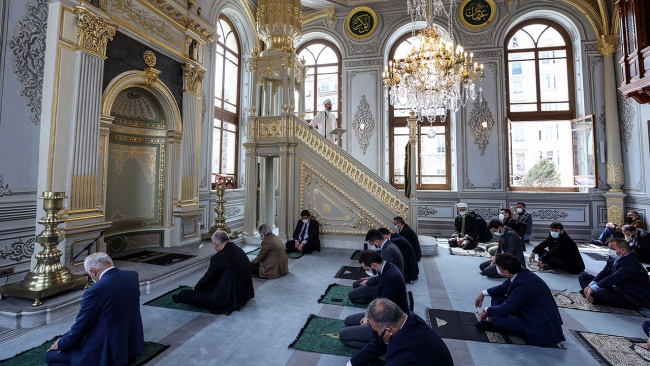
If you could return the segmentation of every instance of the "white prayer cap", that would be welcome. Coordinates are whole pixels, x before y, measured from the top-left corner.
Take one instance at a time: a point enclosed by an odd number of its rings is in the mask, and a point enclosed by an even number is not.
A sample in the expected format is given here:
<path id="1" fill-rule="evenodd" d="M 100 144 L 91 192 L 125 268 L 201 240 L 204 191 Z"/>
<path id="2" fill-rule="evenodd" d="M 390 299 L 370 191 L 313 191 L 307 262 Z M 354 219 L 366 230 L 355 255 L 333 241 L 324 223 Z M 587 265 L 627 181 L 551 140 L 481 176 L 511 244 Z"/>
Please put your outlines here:
<path id="1" fill-rule="evenodd" d="M 459 208 L 468 208 L 468 205 L 465 203 L 458 203 L 457 206 Z"/>
<path id="2" fill-rule="evenodd" d="M 323 103 L 323 105 L 326 105 L 327 103 L 331 103 L 331 99 L 325 99 Z"/>

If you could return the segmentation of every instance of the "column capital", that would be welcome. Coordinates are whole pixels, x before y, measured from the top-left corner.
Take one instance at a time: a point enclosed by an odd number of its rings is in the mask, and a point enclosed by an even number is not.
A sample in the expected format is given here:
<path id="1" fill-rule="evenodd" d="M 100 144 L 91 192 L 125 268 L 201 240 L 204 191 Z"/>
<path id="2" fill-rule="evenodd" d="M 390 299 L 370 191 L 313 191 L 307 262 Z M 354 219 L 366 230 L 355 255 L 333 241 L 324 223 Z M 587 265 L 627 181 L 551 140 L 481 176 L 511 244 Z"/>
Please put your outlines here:
<path id="1" fill-rule="evenodd" d="M 113 40 L 116 33 L 117 25 L 106 20 L 96 15 L 83 7 L 76 7 L 75 14 L 77 18 L 77 48 L 91 54 L 104 59 L 106 58 L 106 47 L 109 41 Z"/>
<path id="2" fill-rule="evenodd" d="M 199 68 L 188 62 L 187 62 L 182 65 L 184 85 L 183 88 L 183 92 L 190 93 L 200 98 L 201 98 L 202 85 L 202 81 L 205 75 L 206 71 L 203 69 Z"/>
<path id="3" fill-rule="evenodd" d="M 622 191 L 622 187 L 624 183 L 625 179 L 624 170 L 624 165 L 621 163 L 607 163 L 606 165 L 607 179 L 606 177 L 607 184 L 611 187 L 610 191 L 614 192 L 618 192 Z"/>
<path id="4" fill-rule="evenodd" d="M 601 35 L 598 41 L 598 48 L 600 52 L 603 56 L 611 56 L 615 54 L 618 37 L 615 35 Z"/>

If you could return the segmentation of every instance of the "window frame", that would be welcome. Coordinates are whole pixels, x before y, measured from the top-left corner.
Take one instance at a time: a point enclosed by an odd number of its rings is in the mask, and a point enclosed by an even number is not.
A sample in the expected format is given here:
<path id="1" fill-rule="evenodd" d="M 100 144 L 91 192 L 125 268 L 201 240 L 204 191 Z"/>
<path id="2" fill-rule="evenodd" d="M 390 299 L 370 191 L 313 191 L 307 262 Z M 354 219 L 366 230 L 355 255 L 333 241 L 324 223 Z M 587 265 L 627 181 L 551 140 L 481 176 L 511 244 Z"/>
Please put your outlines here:
<path id="1" fill-rule="evenodd" d="M 426 131 L 422 133 L 423 128 L 431 126 L 430 122 L 426 120 L 418 122 L 417 135 L 417 149 L 416 153 L 418 161 L 416 165 L 418 169 L 417 174 L 417 179 L 416 190 L 451 190 L 451 127 L 449 110 L 443 124 L 439 115 L 433 123 L 433 127 L 440 126 L 445 126 L 445 154 L 446 184 L 422 184 L 422 176 L 421 151 L 422 147 L 420 143 L 422 136 L 426 136 Z M 408 127 L 407 120 L 410 117 L 401 116 L 395 117 L 395 108 L 389 103 L 388 117 L 389 123 L 389 183 L 398 189 L 404 189 L 404 184 L 394 183 L 394 173 L 395 167 L 394 158 L 395 154 L 394 137 L 394 128 L 399 127 Z M 389 53 L 389 60 L 393 60 L 397 48 L 406 40 L 414 36 L 410 31 L 399 38 L 392 46 Z"/>
<path id="2" fill-rule="evenodd" d="M 221 120 L 220 147 L 218 171 L 212 171 L 211 174 L 229 174 L 221 171 L 222 169 L 221 161 L 223 154 L 223 138 L 224 134 L 223 123 L 233 124 L 235 127 L 235 153 L 234 174 L 235 178 L 238 176 L 239 150 L 240 124 L 239 119 L 241 115 L 241 81 L 242 65 L 241 42 L 233 23 L 226 15 L 222 14 L 218 17 L 218 21 L 222 20 L 230 27 L 236 42 L 239 49 L 237 53 L 238 60 L 237 71 L 236 114 L 221 107 L 217 106 L 217 100 L 220 99 L 222 103 L 226 103 L 222 96 L 219 98 L 215 95 L 211 96 L 214 100 L 213 119 L 211 123 L 212 133 L 214 133 L 214 119 Z M 233 52 L 225 45 L 225 37 L 220 37 L 214 42 L 223 47 L 224 52 L 223 63 L 217 66 L 217 47 L 215 47 L 214 56 L 215 63 L 213 69 L 215 73 L 213 80 L 216 76 L 216 72 L 223 72 L 221 79 L 222 84 L 221 87 L 222 93 L 225 93 L 225 82 L 226 62 L 229 62 L 226 56 L 227 51 Z M 210 151 L 211 157 L 211 170 L 215 160 L 214 151 L 214 145 Z M 235 179 L 235 186 L 238 187 L 238 179 Z"/>

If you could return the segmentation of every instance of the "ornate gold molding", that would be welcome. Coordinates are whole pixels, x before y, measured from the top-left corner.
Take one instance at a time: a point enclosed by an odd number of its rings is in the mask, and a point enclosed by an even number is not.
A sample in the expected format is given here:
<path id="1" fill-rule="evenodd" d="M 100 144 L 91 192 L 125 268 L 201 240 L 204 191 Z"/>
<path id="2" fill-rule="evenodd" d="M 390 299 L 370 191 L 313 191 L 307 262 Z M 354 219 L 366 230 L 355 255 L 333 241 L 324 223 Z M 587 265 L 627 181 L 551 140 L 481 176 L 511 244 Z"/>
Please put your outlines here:
<path id="1" fill-rule="evenodd" d="M 102 58 L 106 58 L 106 47 L 108 42 L 111 41 L 116 33 L 117 26 L 115 24 L 105 20 L 92 13 L 83 7 L 78 7 L 74 10 L 77 17 L 77 27 L 78 31 L 77 36 L 77 48 Z"/>
<path id="2" fill-rule="evenodd" d="M 153 0 L 140 0 L 173 22 L 179 28 L 183 30 L 189 31 L 197 35 L 203 42 L 212 43 L 215 39 L 214 35 L 211 34 L 210 31 L 201 26 L 196 20 L 189 18 L 190 12 L 181 12 L 167 1 Z M 193 2 L 195 0 L 188 0 Z M 197 5 L 195 3 L 191 6 Z"/>
<path id="3" fill-rule="evenodd" d="M 576 8 L 583 13 L 592 26 L 592 27 L 597 35 L 602 35 L 607 33 L 603 25 L 603 22 L 600 15 L 600 7 L 596 1 L 592 0 L 561 0 L 564 2 L 571 5 Z"/>
<path id="4" fill-rule="evenodd" d="M 281 49 L 287 52 L 295 52 L 294 45 L 300 38 L 302 29 L 302 17 L 301 4 L 300 0 L 260 0 L 258 6 L 256 17 L 257 21 L 257 29 L 259 38 L 264 41 L 268 49 Z"/>
<path id="5" fill-rule="evenodd" d="M 259 138 L 279 138 L 285 135 L 283 126 L 286 126 L 286 119 L 282 119 L 274 120 L 260 120 L 258 129 L 259 133 Z"/>
<path id="6" fill-rule="evenodd" d="M 205 75 L 206 71 L 199 68 L 187 62 L 182 65 L 184 85 L 182 91 L 190 93 L 200 98 L 202 97 L 201 93 L 202 89 L 202 81 Z"/>
<path id="7" fill-rule="evenodd" d="M 616 224 L 620 227 L 623 223 L 623 209 L 616 205 L 610 205 L 607 210 L 607 214 L 608 222 L 611 222 Z"/>
<path id="8" fill-rule="evenodd" d="M 617 191 L 622 191 L 622 187 L 624 183 L 625 179 L 624 171 L 624 167 L 622 163 L 607 163 L 606 166 L 607 177 L 606 182 L 611 187 L 610 191 L 619 192 Z"/>
<path id="9" fill-rule="evenodd" d="M 69 198 L 70 212 L 74 213 L 75 211 L 95 208 L 95 199 L 96 177 L 95 175 L 86 175 L 82 176 L 78 175 L 73 175 L 71 178 L 71 193 Z"/>
<path id="10" fill-rule="evenodd" d="M 618 37 L 614 35 L 601 35 L 598 41 L 598 48 L 600 52 L 603 56 L 609 56 L 614 55 L 616 50 L 616 46 L 618 41 Z"/>
<path id="11" fill-rule="evenodd" d="M 146 74 L 145 79 L 146 77 L 145 83 L 150 86 L 154 85 L 158 79 L 158 75 L 160 74 L 160 71 L 154 68 L 157 62 L 155 54 L 152 51 L 148 50 L 143 53 L 143 58 L 148 67 L 144 69 Z"/>
<path id="12" fill-rule="evenodd" d="M 303 26 L 316 20 L 323 18 L 327 18 L 328 28 L 333 29 L 336 20 L 335 16 L 336 12 L 334 7 L 330 7 L 325 9 L 313 12 L 307 14 L 303 14 L 302 18 L 302 22 Z"/>

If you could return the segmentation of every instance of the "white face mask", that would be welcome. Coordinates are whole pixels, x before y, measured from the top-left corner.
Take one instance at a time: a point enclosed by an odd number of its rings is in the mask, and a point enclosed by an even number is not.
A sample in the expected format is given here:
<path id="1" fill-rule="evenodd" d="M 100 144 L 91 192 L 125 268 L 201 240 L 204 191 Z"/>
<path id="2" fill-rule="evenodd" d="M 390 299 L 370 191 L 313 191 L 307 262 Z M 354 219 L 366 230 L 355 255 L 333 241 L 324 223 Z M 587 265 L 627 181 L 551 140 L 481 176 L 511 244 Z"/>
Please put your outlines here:
<path id="1" fill-rule="evenodd" d="M 459 211 L 459 215 L 461 216 L 465 216 L 467 213 L 467 211 Z"/>
<path id="2" fill-rule="evenodd" d="M 632 240 L 632 236 L 625 236 L 625 240 L 628 242 L 631 242 Z"/>
<path id="3" fill-rule="evenodd" d="M 372 271 L 366 271 L 367 275 L 372 277 L 374 275 Z"/>
<path id="4" fill-rule="evenodd" d="M 498 218 L 500 221 L 504 221 L 505 217 L 504 214 L 499 214 Z"/>
<path id="5" fill-rule="evenodd" d="M 394 225 L 395 229 L 399 231 L 399 229 L 400 229 L 398 225 Z"/>
<path id="6" fill-rule="evenodd" d="M 518 208 L 516 209 L 517 213 L 522 213 L 523 211 L 523 209 L 522 208 Z"/>
<path id="7" fill-rule="evenodd" d="M 559 238 L 560 234 L 561 233 L 557 232 L 551 231 L 550 234 L 551 237 L 555 239 Z"/>
<path id="8" fill-rule="evenodd" d="M 505 277 L 506 277 L 505 274 L 504 276 L 499 267 L 500 266 L 496 266 L 497 271 L 500 276 Z"/>
<path id="9" fill-rule="evenodd" d="M 306 224 L 310 221 L 307 219 L 302 219 L 302 221 L 305 225 Z"/>
<path id="10" fill-rule="evenodd" d="M 497 237 L 501 237 L 503 235 L 501 231 L 500 233 L 499 229 L 498 231 L 494 232 L 493 233 L 494 236 Z"/>
<path id="11" fill-rule="evenodd" d="M 615 250 L 609 249 L 609 257 L 615 259 L 619 258 L 619 256 Z"/>

